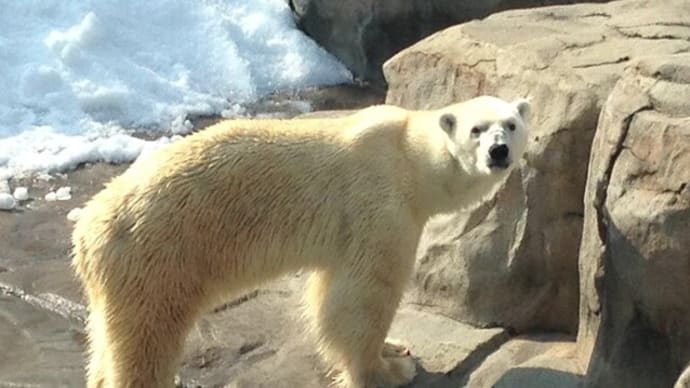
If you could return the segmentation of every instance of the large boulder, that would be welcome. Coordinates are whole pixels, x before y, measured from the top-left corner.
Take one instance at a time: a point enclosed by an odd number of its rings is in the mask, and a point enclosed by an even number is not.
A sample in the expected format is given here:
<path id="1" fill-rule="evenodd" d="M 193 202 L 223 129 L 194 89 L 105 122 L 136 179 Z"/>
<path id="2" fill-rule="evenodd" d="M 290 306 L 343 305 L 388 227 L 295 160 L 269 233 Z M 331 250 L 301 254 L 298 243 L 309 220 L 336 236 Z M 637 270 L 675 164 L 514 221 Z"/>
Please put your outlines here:
<path id="1" fill-rule="evenodd" d="M 353 1 L 331 0 L 287 0 L 297 17 L 300 27 L 308 34 L 347 65 L 356 76 L 379 84 L 383 82 L 381 67 L 384 61 L 401 49 L 441 29 L 458 23 L 485 16 L 493 12 L 514 8 L 524 8 L 548 5 L 573 3 L 578 1 L 572 0 L 494 0 L 484 1 L 462 0 L 416 0 L 410 1 L 388 0 L 363 0 Z M 608 0 L 593 0 L 600 2 Z"/>
<path id="2" fill-rule="evenodd" d="M 690 360 L 690 214 L 690 53 L 681 55 L 648 57 L 632 65 L 613 90 L 602 112 L 593 145 L 585 199 L 585 224 L 580 255 L 580 267 L 582 287 L 579 344 L 585 354 L 592 352 L 585 387 L 612 386 L 650 388 L 672 386 Z"/>
<path id="3" fill-rule="evenodd" d="M 646 55 L 660 56 L 690 50 L 690 4 L 685 0 L 654 1 L 648 0 L 628 0 L 601 4 L 583 4 L 506 12 L 444 30 L 399 53 L 383 66 L 389 89 L 386 102 L 408 108 L 432 108 L 484 94 L 496 95 L 506 99 L 529 96 L 533 103 L 532 138 L 523 167 L 512 174 L 494 199 L 476 209 L 450 214 L 430 222 L 420 244 L 418 266 L 409 301 L 448 316 L 479 325 L 504 325 L 520 330 L 539 328 L 576 332 L 578 319 L 578 254 L 583 222 L 583 199 L 590 149 L 601 107 L 628 62 Z"/>

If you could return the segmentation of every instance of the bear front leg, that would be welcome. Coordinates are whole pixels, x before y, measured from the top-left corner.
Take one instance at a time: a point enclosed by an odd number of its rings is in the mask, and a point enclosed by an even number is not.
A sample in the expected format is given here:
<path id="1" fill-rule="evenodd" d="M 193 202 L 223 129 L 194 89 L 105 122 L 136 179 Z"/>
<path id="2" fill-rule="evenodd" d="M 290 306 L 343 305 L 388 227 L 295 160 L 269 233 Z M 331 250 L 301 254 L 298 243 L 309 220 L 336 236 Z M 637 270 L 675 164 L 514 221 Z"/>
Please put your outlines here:
<path id="1" fill-rule="evenodd" d="M 407 273 L 395 274 L 391 271 L 384 276 L 377 272 L 355 274 L 354 272 L 331 273 L 323 271 L 312 275 L 309 281 L 307 299 L 309 310 L 314 317 L 314 328 L 318 337 L 320 351 L 333 366 L 341 371 L 336 383 L 341 387 L 352 388 L 396 387 L 407 384 L 414 378 L 416 371 L 415 363 L 410 356 L 394 357 L 384 350 L 386 336 L 400 301 Z"/>

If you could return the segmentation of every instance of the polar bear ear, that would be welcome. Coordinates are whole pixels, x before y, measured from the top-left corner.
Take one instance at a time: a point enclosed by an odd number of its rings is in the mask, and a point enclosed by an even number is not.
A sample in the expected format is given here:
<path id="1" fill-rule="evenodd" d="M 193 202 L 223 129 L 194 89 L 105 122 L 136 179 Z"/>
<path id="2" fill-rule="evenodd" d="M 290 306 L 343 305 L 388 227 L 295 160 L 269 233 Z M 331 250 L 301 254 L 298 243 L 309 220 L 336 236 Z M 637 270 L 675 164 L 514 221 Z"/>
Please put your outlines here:
<path id="1" fill-rule="evenodd" d="M 526 121 L 529 117 L 530 111 L 530 104 L 529 100 L 524 98 L 521 98 L 514 101 L 513 104 L 519 113 L 522 118 L 522 119 Z"/>
<path id="2" fill-rule="evenodd" d="M 440 117 L 439 122 L 440 127 L 449 135 L 452 135 L 457 125 L 457 121 L 455 116 L 454 115 L 449 113 L 445 113 Z"/>

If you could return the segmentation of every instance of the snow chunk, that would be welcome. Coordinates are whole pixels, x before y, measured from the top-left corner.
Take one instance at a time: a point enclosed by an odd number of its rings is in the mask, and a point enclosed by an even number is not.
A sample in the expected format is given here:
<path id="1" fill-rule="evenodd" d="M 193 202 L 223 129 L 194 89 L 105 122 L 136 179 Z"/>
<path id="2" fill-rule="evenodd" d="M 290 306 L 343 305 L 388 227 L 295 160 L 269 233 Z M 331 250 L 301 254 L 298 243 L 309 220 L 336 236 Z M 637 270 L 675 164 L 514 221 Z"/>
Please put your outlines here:
<path id="1" fill-rule="evenodd" d="M 8 193 L 0 193 L 0 210 L 11 210 L 15 208 L 16 206 L 16 202 L 13 196 Z"/>
<path id="2" fill-rule="evenodd" d="M 53 190 L 45 195 L 44 199 L 49 202 L 52 202 L 57 200 L 57 196 L 55 192 Z"/>
<path id="3" fill-rule="evenodd" d="M 193 128 L 191 121 L 182 116 L 177 117 L 171 124 L 171 130 L 173 134 L 181 135 L 189 133 Z"/>
<path id="4" fill-rule="evenodd" d="M 14 199 L 18 201 L 24 201 L 29 199 L 28 189 L 25 187 L 16 187 L 13 194 Z"/>
<path id="5" fill-rule="evenodd" d="M 55 194 L 56 196 L 56 200 L 58 200 L 62 201 L 71 199 L 71 187 L 61 187 L 56 190 Z"/>
<path id="6" fill-rule="evenodd" d="M 195 1 L 179 0 L 123 1 L 89 0 L 65 2 L 61 0 L 5 1 L 0 16 L 3 33 L 0 37 L 0 85 L 17 85 L 4 88 L 0 98 L 0 180 L 40 172 L 56 172 L 70 170 L 85 162 L 105 161 L 118 163 L 133 161 L 152 143 L 133 136 L 133 132 L 146 132 L 146 139 L 156 138 L 172 128 L 173 134 L 187 134 L 191 128 L 190 118 L 202 115 L 239 116 L 243 111 L 242 106 L 272 92 L 351 82 L 352 76 L 341 63 L 298 30 L 285 0 L 221 0 Z"/>
<path id="7" fill-rule="evenodd" d="M 80 218 L 83 210 L 83 209 L 78 207 L 71 210 L 70 211 L 67 215 L 67 219 L 70 221 L 75 222 Z"/>

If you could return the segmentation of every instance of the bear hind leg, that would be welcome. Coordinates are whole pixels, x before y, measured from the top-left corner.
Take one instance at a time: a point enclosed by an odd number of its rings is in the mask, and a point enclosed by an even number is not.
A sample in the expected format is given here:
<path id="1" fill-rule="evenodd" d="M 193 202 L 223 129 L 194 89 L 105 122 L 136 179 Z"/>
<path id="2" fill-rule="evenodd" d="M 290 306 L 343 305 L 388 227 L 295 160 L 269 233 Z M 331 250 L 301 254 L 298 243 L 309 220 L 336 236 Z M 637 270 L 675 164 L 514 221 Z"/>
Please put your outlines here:
<path id="1" fill-rule="evenodd" d="M 102 310 L 102 306 L 92 303 L 87 325 L 88 347 L 88 363 L 86 369 L 87 388 L 105 388 L 105 359 L 107 350 L 104 337 L 105 329 L 105 315 Z"/>

